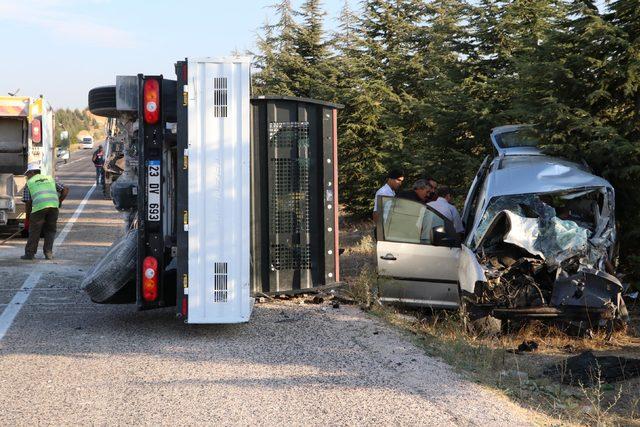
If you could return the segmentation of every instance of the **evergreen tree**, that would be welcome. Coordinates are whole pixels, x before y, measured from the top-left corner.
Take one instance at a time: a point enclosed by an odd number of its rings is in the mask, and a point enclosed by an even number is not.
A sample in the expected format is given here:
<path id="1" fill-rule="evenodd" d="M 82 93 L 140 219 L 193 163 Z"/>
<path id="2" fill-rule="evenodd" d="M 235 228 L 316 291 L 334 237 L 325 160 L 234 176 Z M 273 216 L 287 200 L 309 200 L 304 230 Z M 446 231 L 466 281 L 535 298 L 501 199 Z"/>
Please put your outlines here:
<path id="1" fill-rule="evenodd" d="M 263 34 L 259 35 L 257 39 L 257 44 L 258 52 L 254 59 L 254 65 L 257 71 L 253 76 L 253 90 L 256 95 L 278 94 L 289 95 L 293 93 L 289 88 L 290 83 L 288 75 L 283 74 L 278 64 L 278 60 L 279 54 L 277 50 L 278 40 L 274 32 L 274 28 L 267 20 L 261 28 Z"/>
<path id="2" fill-rule="evenodd" d="M 264 26 L 258 42 L 259 52 L 254 86 L 259 93 L 308 96 L 335 101 L 345 105 L 338 118 L 341 198 L 349 215 L 370 217 L 374 191 L 382 184 L 385 170 L 395 165 L 405 168 L 407 183 L 425 173 L 459 190 L 460 196 L 465 193 L 481 159 L 492 151 L 488 138 L 492 127 L 514 123 L 535 123 L 542 132 L 547 152 L 575 160 L 586 159 L 595 172 L 610 180 L 617 191 L 617 218 L 622 222 L 621 245 L 625 268 L 640 278 L 640 258 L 633 255 L 640 247 L 640 195 L 634 187 L 640 176 L 640 2 L 636 0 L 614 0 L 602 14 L 593 0 L 363 0 L 358 15 L 345 3 L 336 32 L 328 39 L 323 32 L 324 12 L 320 0 L 305 0 L 299 12 L 293 10 L 289 0 L 281 0 L 276 6 L 277 24 Z"/>
<path id="3" fill-rule="evenodd" d="M 339 153 L 341 198 L 346 201 L 347 214 L 367 217 L 371 216 L 374 193 L 380 185 L 387 169 L 394 161 L 394 142 L 384 124 L 384 118 L 389 113 L 382 100 L 390 98 L 391 92 L 371 53 L 371 45 L 363 35 L 363 22 L 355 17 L 346 1 L 339 18 L 338 30 L 333 39 L 334 56 L 332 62 L 338 70 L 335 99 L 346 106 L 339 114 Z"/>
<path id="4" fill-rule="evenodd" d="M 296 51 L 302 62 L 302 68 L 296 78 L 296 92 L 299 96 L 323 99 L 329 99 L 332 85 L 335 84 L 335 70 L 329 65 L 329 53 L 324 39 L 323 20 L 326 14 L 322 9 L 320 0 L 306 0 L 302 5 L 300 11 L 295 13 L 301 18 L 302 22 L 295 27 L 294 34 L 294 43 Z"/>

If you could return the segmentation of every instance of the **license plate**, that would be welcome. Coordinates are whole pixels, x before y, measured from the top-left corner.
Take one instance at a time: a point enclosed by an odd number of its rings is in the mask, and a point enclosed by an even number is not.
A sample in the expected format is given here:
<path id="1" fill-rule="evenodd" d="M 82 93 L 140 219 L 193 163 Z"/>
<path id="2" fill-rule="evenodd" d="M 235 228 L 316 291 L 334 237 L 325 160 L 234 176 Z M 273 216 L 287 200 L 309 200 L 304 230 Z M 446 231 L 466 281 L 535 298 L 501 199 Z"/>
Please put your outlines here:
<path id="1" fill-rule="evenodd" d="M 148 162 L 147 177 L 147 221 L 160 221 L 161 203 L 161 197 L 160 192 L 161 184 L 160 161 L 158 160 L 152 160 Z"/>

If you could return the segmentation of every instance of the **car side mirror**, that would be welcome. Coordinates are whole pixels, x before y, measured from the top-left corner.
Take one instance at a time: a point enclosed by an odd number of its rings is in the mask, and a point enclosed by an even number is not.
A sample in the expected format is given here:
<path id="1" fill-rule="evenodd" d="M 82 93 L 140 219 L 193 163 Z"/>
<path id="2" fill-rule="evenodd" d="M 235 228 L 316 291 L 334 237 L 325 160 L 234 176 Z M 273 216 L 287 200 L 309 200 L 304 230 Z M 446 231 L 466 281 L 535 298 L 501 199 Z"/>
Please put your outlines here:
<path id="1" fill-rule="evenodd" d="M 459 247 L 461 242 L 459 236 L 452 236 L 447 233 L 445 226 L 437 226 L 432 228 L 432 237 L 431 241 L 434 246 L 453 247 Z"/>

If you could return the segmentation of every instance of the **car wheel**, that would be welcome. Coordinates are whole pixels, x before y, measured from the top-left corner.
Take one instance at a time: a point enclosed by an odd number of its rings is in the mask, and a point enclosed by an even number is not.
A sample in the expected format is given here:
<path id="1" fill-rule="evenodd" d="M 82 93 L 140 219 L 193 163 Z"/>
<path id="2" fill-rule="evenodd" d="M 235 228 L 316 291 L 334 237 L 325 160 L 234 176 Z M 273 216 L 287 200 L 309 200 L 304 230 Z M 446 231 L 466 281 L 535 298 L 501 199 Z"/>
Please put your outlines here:
<path id="1" fill-rule="evenodd" d="M 137 258 L 137 239 L 138 233 L 137 229 L 131 229 L 124 236 L 112 244 L 107 252 L 90 270 L 81 284 L 81 288 L 85 290 L 94 302 L 101 303 L 107 302 L 110 298 L 119 293 L 126 285 L 135 286 L 135 269 Z"/>

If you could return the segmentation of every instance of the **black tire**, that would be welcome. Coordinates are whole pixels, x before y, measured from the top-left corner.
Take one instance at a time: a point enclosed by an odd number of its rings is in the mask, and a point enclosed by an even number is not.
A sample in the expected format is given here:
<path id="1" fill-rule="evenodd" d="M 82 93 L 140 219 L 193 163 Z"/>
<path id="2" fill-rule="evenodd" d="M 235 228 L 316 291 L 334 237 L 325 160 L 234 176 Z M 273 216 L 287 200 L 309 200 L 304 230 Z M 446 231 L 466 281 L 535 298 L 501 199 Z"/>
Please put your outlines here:
<path id="1" fill-rule="evenodd" d="M 90 112 L 98 116 L 112 118 L 118 118 L 121 114 L 116 107 L 116 86 L 104 86 L 91 89 L 88 95 L 88 103 Z M 177 118 L 177 84 L 175 80 L 163 79 L 162 88 L 162 107 L 166 122 L 176 122 Z"/>
<path id="2" fill-rule="evenodd" d="M 137 229 L 131 229 L 122 238 L 113 243 L 107 252 L 91 269 L 81 284 L 81 288 L 85 290 L 94 302 L 103 303 L 107 301 L 127 285 L 135 287 L 135 269 L 137 258 L 137 238 L 138 234 Z"/>
<path id="3" fill-rule="evenodd" d="M 98 116 L 110 118 L 116 118 L 120 116 L 116 108 L 116 87 L 112 85 L 113 86 L 104 86 L 91 89 L 88 95 L 88 104 L 90 112 Z"/>

